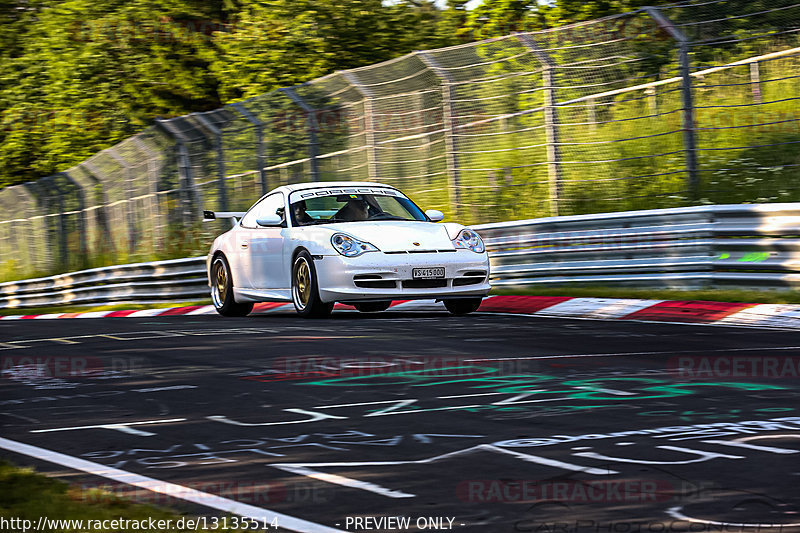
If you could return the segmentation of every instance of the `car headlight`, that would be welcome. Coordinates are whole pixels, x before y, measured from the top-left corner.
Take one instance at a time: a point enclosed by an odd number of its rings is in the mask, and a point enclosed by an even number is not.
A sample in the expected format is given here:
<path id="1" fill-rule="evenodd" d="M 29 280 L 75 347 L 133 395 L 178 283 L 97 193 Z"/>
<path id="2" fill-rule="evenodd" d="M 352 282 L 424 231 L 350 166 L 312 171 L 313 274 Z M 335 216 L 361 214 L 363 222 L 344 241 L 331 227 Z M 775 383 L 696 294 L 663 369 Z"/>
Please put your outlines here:
<path id="1" fill-rule="evenodd" d="M 342 233 L 336 233 L 331 238 L 332 245 L 337 252 L 346 257 L 356 257 L 368 252 L 379 251 L 377 247 L 367 242 L 359 240 L 349 235 Z"/>
<path id="2" fill-rule="evenodd" d="M 452 241 L 456 249 L 457 248 L 468 249 L 478 253 L 483 253 L 485 250 L 485 246 L 479 235 L 471 229 L 465 228 L 459 232 L 456 238 Z"/>

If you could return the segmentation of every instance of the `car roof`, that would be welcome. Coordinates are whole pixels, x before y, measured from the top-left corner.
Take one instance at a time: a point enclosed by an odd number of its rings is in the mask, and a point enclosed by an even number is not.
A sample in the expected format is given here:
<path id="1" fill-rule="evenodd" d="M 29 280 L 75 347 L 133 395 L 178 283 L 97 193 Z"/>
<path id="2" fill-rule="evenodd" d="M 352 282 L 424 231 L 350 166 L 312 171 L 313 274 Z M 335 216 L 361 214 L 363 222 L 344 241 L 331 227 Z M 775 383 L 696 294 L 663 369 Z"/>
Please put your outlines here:
<path id="1" fill-rule="evenodd" d="M 352 181 L 333 181 L 329 182 L 317 182 L 290 184 L 276 188 L 273 192 L 280 190 L 287 192 L 291 192 L 301 190 L 317 188 L 334 187 L 382 187 L 395 188 L 393 186 L 374 182 Z"/>

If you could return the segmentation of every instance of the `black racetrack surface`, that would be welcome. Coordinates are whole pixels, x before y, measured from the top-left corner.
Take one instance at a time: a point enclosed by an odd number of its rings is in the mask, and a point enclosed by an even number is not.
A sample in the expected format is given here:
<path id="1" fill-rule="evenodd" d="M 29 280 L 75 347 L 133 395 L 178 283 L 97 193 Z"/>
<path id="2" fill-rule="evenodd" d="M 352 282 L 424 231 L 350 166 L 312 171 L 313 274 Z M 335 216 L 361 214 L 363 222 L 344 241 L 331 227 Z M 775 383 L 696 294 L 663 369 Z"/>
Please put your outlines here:
<path id="1" fill-rule="evenodd" d="M 482 314 L 459 317 L 427 312 L 389 312 L 371 315 L 340 311 L 328 320 L 303 320 L 289 314 L 223 319 L 217 316 L 13 321 L 0 322 L 0 355 L 3 371 L 0 417 L 4 438 L 248 504 L 340 530 L 506 532 L 800 531 L 800 477 L 800 337 L 797 333 L 725 327 L 536 318 Z M 147 502 L 165 503 L 160 495 L 71 470 L 65 466 L 3 450 L 3 455 L 90 488 L 100 486 Z M 194 506 L 191 511 L 221 517 L 222 511 Z"/>

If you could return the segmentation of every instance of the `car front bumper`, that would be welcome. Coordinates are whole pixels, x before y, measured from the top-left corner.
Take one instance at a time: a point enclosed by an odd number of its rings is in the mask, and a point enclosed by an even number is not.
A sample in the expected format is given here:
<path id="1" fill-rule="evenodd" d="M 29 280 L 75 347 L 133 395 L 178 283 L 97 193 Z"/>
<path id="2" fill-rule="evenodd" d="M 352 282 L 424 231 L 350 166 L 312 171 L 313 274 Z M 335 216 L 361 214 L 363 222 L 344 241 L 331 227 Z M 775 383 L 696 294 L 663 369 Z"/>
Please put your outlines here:
<path id="1" fill-rule="evenodd" d="M 336 255 L 315 256 L 314 260 L 320 297 L 323 302 L 352 302 L 376 300 L 435 299 L 470 297 L 484 297 L 490 290 L 488 253 L 479 254 L 468 250 L 458 250 L 454 252 L 393 254 L 371 252 L 352 258 Z M 426 268 L 443 267 L 445 271 L 445 279 L 437 281 L 445 286 L 424 288 L 425 282 L 413 280 L 412 273 L 413 268 Z M 371 281 L 363 277 L 370 277 L 387 285 L 394 281 L 394 287 L 365 287 L 363 283 Z M 464 275 L 478 272 L 486 272 L 484 277 Z M 468 279 L 474 283 L 462 285 L 466 281 L 455 281 Z"/>

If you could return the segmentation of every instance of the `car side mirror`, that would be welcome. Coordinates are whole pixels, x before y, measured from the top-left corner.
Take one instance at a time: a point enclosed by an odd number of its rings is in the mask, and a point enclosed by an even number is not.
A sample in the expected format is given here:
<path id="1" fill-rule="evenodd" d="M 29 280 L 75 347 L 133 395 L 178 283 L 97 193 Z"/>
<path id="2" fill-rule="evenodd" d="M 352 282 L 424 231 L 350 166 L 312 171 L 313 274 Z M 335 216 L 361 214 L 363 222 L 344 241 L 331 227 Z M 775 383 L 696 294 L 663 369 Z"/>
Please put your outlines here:
<path id="1" fill-rule="evenodd" d="M 282 217 L 281 217 L 276 214 L 271 215 L 266 215 L 262 217 L 257 219 L 256 222 L 259 226 L 266 227 L 272 227 L 281 226 L 283 221 Z"/>
<path id="2" fill-rule="evenodd" d="M 443 220 L 444 219 L 444 215 L 441 211 L 435 210 L 427 210 L 426 209 L 425 214 L 432 222 L 438 222 Z"/>

